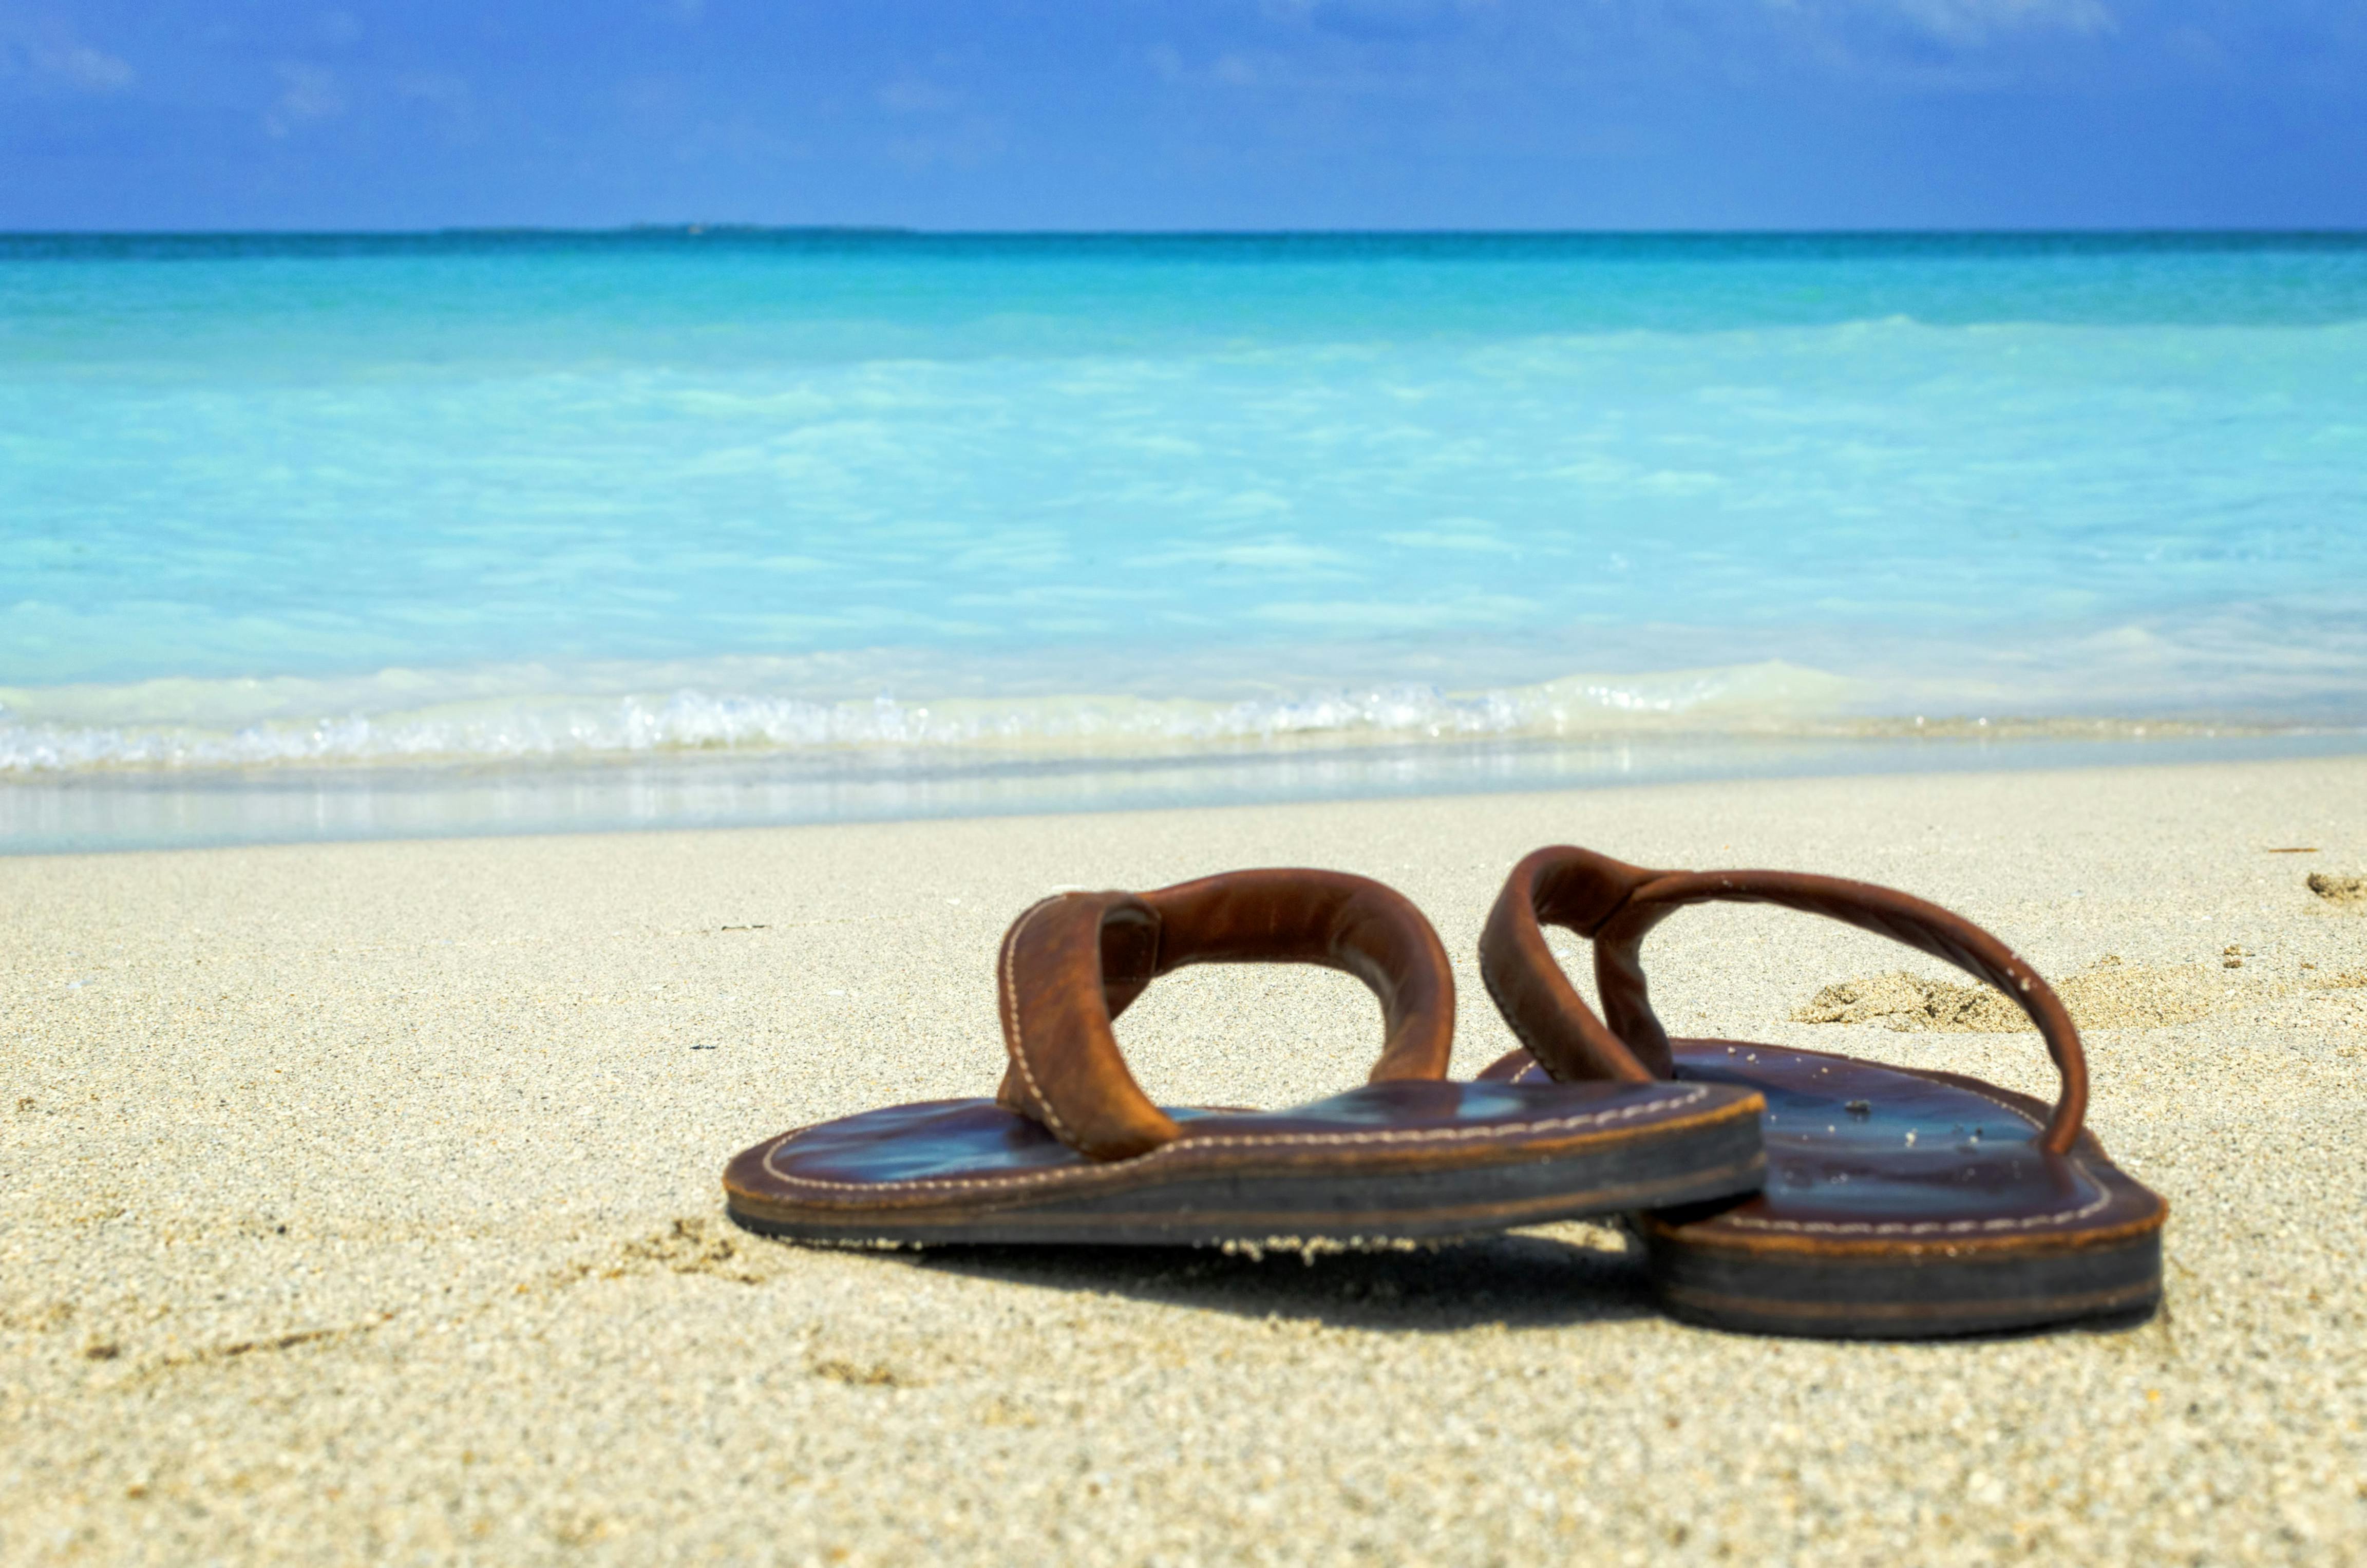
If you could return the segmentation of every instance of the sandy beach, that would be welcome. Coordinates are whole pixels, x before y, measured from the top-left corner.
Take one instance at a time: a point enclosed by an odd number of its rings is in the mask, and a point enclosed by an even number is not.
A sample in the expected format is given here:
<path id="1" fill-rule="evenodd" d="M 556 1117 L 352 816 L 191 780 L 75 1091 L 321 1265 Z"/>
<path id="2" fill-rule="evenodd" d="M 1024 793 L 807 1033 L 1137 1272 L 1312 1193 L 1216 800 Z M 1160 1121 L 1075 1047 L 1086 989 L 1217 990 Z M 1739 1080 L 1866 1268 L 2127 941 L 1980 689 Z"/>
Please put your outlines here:
<path id="1" fill-rule="evenodd" d="M 0 859 L 0 1562 L 2367 1562 L 2367 904 L 2310 890 L 2367 872 L 2367 757 L 2328 761 L 1783 781 L 1323 805 L 723 832 L 366 844 Z M 1312 863 L 1383 878 L 1431 914 L 1459 969 L 1462 1074 L 1510 1048 L 1475 973 L 1478 927 L 1509 864 L 1546 842 L 1579 842 L 1643 864 L 1802 868 L 1901 885 L 1987 924 L 2086 1000 L 2096 1131 L 2121 1164 L 2169 1198 L 2166 1308 L 2144 1325 L 1950 1344 L 1835 1346 L 1699 1332 L 1657 1316 L 1618 1229 L 1573 1225 L 1429 1251 L 1319 1256 L 992 1250 L 880 1254 L 803 1250 L 740 1233 L 721 1215 L 719 1172 L 734 1151 L 787 1127 L 895 1101 L 991 1092 L 1002 1064 L 991 963 L 1012 915 L 1057 885 L 1150 887 L 1233 866 Z M 1890 976 L 1944 977 L 1934 962 L 1856 932 L 1765 909 L 1716 909 L 1670 922 L 1646 949 L 1664 1017 L 1678 1030 L 1854 1051 L 2053 1093 L 2038 1040 Z M 1193 971 L 1153 988 L 1120 1028 L 1145 1086 L 1167 1101 L 1282 1105 L 1359 1083 L 1378 1043 L 1377 1009 L 1345 975 L 1266 968 Z"/>

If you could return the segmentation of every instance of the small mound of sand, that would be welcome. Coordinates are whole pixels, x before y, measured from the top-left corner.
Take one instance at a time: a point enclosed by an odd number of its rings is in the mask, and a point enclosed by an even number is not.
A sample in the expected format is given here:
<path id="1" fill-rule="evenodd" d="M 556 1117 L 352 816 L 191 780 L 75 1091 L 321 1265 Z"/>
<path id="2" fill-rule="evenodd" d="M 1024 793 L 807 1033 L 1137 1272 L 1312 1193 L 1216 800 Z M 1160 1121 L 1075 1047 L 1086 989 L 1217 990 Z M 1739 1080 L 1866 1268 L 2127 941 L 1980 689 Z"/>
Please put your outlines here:
<path id="1" fill-rule="evenodd" d="M 2313 872 L 2305 879 L 2311 892 L 2339 906 L 2367 909 L 2367 876 L 2351 876 Z"/>
<path id="2" fill-rule="evenodd" d="M 1878 1024 L 1899 1032 L 2015 1032 L 2033 1028 L 2021 1009 L 1996 990 L 1936 981 L 1902 971 L 1827 986 L 1791 1016 L 1795 1021 L 1822 1024 Z M 2092 970 L 2060 983 L 2056 988 L 2076 1024 L 2084 1030 L 2160 1028 L 2203 1017 L 2230 1002 L 2227 982 L 2202 964 L 2166 969 L 2128 965 L 2110 957 Z"/>
<path id="3" fill-rule="evenodd" d="M 1821 1024 L 1880 1023 L 1896 1031 L 2004 1032 L 2030 1028 L 2027 1019 L 1999 994 L 1987 989 L 1935 981 L 1901 971 L 1874 977 L 1824 986 L 1807 1004 L 1791 1014 L 1795 1021 Z"/>

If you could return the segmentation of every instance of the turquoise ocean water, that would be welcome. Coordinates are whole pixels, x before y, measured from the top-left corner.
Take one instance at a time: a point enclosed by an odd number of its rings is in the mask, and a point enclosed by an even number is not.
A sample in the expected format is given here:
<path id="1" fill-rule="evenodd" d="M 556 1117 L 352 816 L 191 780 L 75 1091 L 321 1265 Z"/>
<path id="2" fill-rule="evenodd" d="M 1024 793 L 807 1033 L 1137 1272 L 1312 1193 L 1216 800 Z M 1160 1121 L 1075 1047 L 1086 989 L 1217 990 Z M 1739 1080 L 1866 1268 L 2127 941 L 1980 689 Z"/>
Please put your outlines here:
<path id="1" fill-rule="evenodd" d="M 1559 778 L 1577 756 L 1841 756 L 1936 735 L 2094 740 L 2242 729 L 2354 733 L 2367 719 L 2367 235 L 1018 237 L 667 231 L 395 237 L 0 237 L 0 843 L 128 842 L 385 827 L 385 802 L 451 786 L 542 801 L 523 818 L 455 805 L 441 824 L 737 819 L 677 799 L 771 790 L 758 818 L 1222 796 L 1240 772 L 1342 792 L 1470 778 Z"/>

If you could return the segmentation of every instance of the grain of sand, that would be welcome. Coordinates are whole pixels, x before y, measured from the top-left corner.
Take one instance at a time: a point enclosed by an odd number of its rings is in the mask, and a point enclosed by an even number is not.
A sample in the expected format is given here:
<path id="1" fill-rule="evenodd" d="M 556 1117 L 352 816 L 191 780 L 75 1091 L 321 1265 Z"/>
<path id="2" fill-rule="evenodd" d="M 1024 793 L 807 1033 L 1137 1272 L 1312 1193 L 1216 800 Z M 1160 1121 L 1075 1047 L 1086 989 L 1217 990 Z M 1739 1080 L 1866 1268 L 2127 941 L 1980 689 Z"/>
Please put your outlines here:
<path id="1" fill-rule="evenodd" d="M 47 1562 L 2367 1562 L 2366 994 L 2367 924 L 2259 845 L 2318 845 L 2327 871 L 2367 868 L 2367 760 L 1745 784 L 1342 805 L 761 831 L 262 848 L 1 861 L 0 1560 Z M 1007 1249 L 894 1255 L 802 1250 L 739 1233 L 720 1215 L 717 1175 L 731 1152 L 787 1126 L 897 1100 L 990 1092 L 1000 1066 L 990 964 L 1010 915 L 1055 884 L 1147 887 L 1230 866 L 1314 862 L 1389 880 L 1433 914 L 1460 967 L 1464 1073 L 1509 1047 L 1471 968 L 1476 933 L 1503 870 L 1528 847 L 1564 840 L 1653 865 L 1798 867 L 1902 885 L 1988 923 L 2053 975 L 2125 967 L 2226 975 L 2230 994 L 2165 1026 L 2094 1031 L 2092 1125 L 2124 1165 L 2170 1198 L 2167 1310 L 2140 1326 L 1932 1345 L 1830 1345 L 1699 1332 L 1656 1316 L 1619 1232 L 1569 1225 L 1433 1252 L 1314 1257 Z M 2050 1091 L 2033 1036 L 1795 1020 L 1820 986 L 1897 970 L 1903 949 L 1765 908 L 1718 908 L 1666 924 L 1646 949 L 1664 1015 L 1677 1030 L 1851 1050 Z M 1377 1041 L 1377 1011 L 1353 981 L 1325 971 L 1190 971 L 1152 989 L 1122 1030 L 1150 1088 L 1164 1098 L 1282 1105 L 1357 1082 Z"/>

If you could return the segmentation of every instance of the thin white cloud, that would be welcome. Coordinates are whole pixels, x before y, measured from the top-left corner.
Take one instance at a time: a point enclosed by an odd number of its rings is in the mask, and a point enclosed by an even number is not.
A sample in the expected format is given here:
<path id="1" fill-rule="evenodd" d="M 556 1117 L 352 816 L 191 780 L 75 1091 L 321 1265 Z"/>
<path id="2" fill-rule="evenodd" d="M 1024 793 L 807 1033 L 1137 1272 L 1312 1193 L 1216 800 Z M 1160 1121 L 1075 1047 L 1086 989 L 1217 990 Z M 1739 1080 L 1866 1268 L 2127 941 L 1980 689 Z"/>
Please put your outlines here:
<path id="1" fill-rule="evenodd" d="M 335 117 L 345 111 L 347 103 L 334 74 L 323 66 L 300 62 L 282 62 L 276 68 L 284 90 L 264 118 L 265 128 L 274 137 L 282 137 L 304 124 Z"/>
<path id="2" fill-rule="evenodd" d="M 1285 78 L 1285 71 L 1278 61 L 1270 56 L 1260 57 L 1241 52 L 1228 52 L 1218 57 L 1210 66 L 1210 74 L 1217 82 L 1234 86 L 1254 86 L 1275 83 Z"/>
<path id="3" fill-rule="evenodd" d="M 1911 22 L 1933 35 L 1952 42 L 1978 43 L 2002 33 L 2042 30 L 2090 34 L 2111 30 L 2114 19 L 2100 0 L 1886 0 Z"/>
<path id="4" fill-rule="evenodd" d="M 465 79 L 453 74 L 412 74 L 397 79 L 396 89 L 402 96 L 440 108 L 459 110 L 472 101 L 471 90 Z"/>
<path id="5" fill-rule="evenodd" d="M 454 74 L 413 74 L 398 79 L 394 87 L 401 97 L 417 106 L 447 143 L 459 143 L 473 139 L 477 119 L 475 96 L 467 81 Z"/>
<path id="6" fill-rule="evenodd" d="M 959 108 L 964 100 L 960 92 L 936 85 L 920 78 L 907 76 L 880 88 L 875 97 L 880 106 L 891 112 L 901 114 L 941 113 Z"/>
<path id="7" fill-rule="evenodd" d="M 86 43 L 57 24 L 11 27 L 0 19 L 0 77 L 25 76 L 58 83 L 86 94 L 111 94 L 128 88 L 136 79 L 136 72 L 127 61 Z"/>
<path id="8" fill-rule="evenodd" d="M 1312 49 L 1227 51 L 1209 59 L 1205 65 L 1195 65 L 1172 45 L 1162 43 L 1147 51 L 1146 61 L 1161 79 L 1180 85 L 1285 92 L 1344 94 L 1378 92 L 1418 87 L 1427 79 L 1421 69 L 1387 74 L 1363 63 L 1369 52 L 1358 45 L 1343 55 L 1337 50 L 1318 46 Z"/>
<path id="9" fill-rule="evenodd" d="M 889 157 L 899 165 L 915 171 L 935 168 L 974 168 L 999 157 L 1006 147 L 1006 138 L 999 122 L 975 115 L 946 127 L 940 132 L 892 137 L 884 148 Z"/>
<path id="10" fill-rule="evenodd" d="M 136 75 L 129 63 L 121 59 L 93 48 L 77 45 L 62 52 L 52 62 L 51 69 L 76 85 L 87 91 L 105 93 L 118 91 L 130 85 Z"/>
<path id="11" fill-rule="evenodd" d="M 2048 31 L 2085 35 L 2114 31 L 2117 20 L 2101 0 L 1765 0 L 1771 10 L 1833 19 L 1852 14 L 1897 20 L 1944 43 L 1973 47 L 2011 34 Z"/>
<path id="12" fill-rule="evenodd" d="M 1272 21 L 1311 26 L 1353 36 L 1412 38 L 1449 28 L 1468 15 L 1497 9 L 1491 0 L 1266 0 L 1262 11 Z"/>

